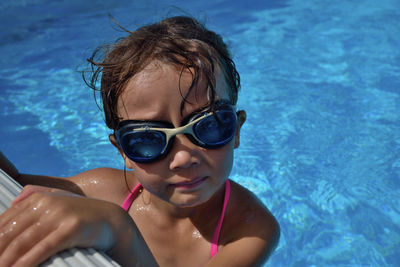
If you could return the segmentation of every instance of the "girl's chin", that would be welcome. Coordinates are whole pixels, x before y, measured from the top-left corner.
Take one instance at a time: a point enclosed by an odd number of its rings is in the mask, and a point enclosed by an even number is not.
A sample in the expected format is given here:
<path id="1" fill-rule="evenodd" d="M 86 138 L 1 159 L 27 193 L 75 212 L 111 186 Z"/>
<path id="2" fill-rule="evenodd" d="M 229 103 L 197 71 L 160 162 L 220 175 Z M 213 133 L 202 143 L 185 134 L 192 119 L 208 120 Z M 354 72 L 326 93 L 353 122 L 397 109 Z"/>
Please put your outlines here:
<path id="1" fill-rule="evenodd" d="M 176 199 L 175 201 L 171 201 L 171 204 L 177 207 L 178 208 L 192 208 L 197 207 L 207 202 L 210 198 L 211 197 L 207 195 L 208 196 L 186 196 L 182 197 L 181 195 L 180 199 Z"/>

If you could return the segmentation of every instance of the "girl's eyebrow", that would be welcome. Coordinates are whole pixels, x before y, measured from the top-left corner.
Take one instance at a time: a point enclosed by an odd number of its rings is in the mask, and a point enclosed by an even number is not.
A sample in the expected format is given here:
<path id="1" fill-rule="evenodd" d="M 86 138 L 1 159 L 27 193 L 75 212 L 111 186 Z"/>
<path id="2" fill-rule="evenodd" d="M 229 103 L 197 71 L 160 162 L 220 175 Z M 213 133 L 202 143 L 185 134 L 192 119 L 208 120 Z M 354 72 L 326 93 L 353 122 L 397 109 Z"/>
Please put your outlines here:
<path id="1" fill-rule="evenodd" d="M 209 104 L 207 104 L 195 110 L 189 114 L 185 116 L 185 118 L 193 114 L 193 115 L 199 113 L 205 112 L 209 110 L 210 110 L 211 105 Z M 225 99 L 219 99 L 214 103 L 214 107 L 217 108 L 224 105 L 231 105 L 230 101 Z"/>
<path id="2" fill-rule="evenodd" d="M 169 124 L 171 128 L 173 125 L 170 121 L 158 120 L 124 120 L 120 121 L 118 126 L 117 129 L 121 128 L 122 127 L 127 124 L 132 124 L 155 123 L 159 123 L 167 125 L 165 126 L 167 129 Z M 208 112 L 210 109 L 210 104 L 207 104 L 193 111 L 189 114 L 184 117 L 181 121 L 181 123 L 196 115 L 201 113 Z M 223 99 L 216 101 L 215 106 L 217 108 L 224 105 L 231 105 L 230 101 Z"/>
<path id="3" fill-rule="evenodd" d="M 184 117 L 186 117 L 200 113 L 202 113 L 208 111 L 210 109 L 210 105 L 208 104 L 206 105 L 205 105 L 193 111 L 189 114 L 186 116 Z"/>
<path id="4" fill-rule="evenodd" d="M 128 124 L 132 125 L 136 124 L 141 125 L 148 123 L 150 124 L 155 123 L 160 124 L 164 124 L 166 125 L 162 127 L 168 128 L 172 128 L 174 127 L 172 123 L 173 122 L 161 120 L 154 119 L 156 120 L 143 120 L 127 119 L 129 120 L 124 120 L 120 121 L 118 126 L 117 129 L 119 129 Z M 187 119 L 192 117 L 198 114 L 206 112 L 210 109 L 210 105 L 206 105 L 204 106 L 199 108 L 187 115 L 181 120 L 181 123 Z"/>
<path id="5" fill-rule="evenodd" d="M 211 107 L 210 104 L 207 104 L 195 110 L 189 114 L 182 118 L 181 123 L 196 115 L 210 111 Z M 216 109 L 217 108 L 218 108 L 225 105 L 231 105 L 229 100 L 221 99 L 219 100 L 217 100 L 214 105 Z"/>
<path id="6" fill-rule="evenodd" d="M 204 113 L 210 110 L 210 105 L 206 105 L 204 106 L 199 108 L 193 111 L 182 118 L 181 123 L 181 124 L 185 121 L 194 116 L 199 114 Z"/>

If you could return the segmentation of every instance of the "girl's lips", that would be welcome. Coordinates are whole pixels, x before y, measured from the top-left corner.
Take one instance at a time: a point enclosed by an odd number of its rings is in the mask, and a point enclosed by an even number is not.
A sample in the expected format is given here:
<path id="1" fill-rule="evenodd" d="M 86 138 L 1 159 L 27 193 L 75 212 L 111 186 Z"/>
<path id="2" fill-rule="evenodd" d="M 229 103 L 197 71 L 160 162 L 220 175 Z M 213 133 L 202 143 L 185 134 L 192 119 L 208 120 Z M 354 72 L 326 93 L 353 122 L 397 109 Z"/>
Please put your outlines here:
<path id="1" fill-rule="evenodd" d="M 197 187 L 199 185 L 205 181 L 207 177 L 198 177 L 200 178 L 196 178 L 190 181 L 185 182 L 181 182 L 173 184 L 170 184 L 176 188 L 183 188 L 188 189 Z"/>

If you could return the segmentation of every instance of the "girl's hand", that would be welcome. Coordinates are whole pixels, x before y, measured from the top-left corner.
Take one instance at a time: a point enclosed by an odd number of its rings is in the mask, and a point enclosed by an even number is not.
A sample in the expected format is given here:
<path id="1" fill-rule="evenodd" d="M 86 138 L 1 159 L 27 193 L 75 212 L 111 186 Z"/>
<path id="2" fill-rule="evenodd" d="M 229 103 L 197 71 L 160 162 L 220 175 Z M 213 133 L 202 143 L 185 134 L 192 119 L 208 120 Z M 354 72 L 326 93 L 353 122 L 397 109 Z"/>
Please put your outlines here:
<path id="1" fill-rule="evenodd" d="M 117 243 L 131 244 L 132 239 L 136 238 L 135 231 L 126 231 L 135 227 L 129 216 L 118 206 L 109 202 L 83 197 L 63 190 L 28 185 L 14 201 L 11 208 L 0 215 L 0 260 L 1 266 L 31 266 L 39 264 L 57 252 L 73 247 L 91 247 L 103 250 L 109 250 Z M 128 241 L 125 235 L 130 234 Z M 121 227 L 125 232 L 121 233 Z"/>

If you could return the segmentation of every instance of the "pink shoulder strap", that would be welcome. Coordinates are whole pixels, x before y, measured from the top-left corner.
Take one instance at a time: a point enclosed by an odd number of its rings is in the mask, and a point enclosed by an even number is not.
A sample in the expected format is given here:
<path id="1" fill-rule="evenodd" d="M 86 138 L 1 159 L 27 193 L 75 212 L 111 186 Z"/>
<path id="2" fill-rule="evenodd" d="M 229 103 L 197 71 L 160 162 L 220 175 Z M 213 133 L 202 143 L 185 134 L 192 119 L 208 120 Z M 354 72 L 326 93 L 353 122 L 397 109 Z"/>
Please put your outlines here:
<path id="1" fill-rule="evenodd" d="M 138 183 L 131 192 L 128 196 L 123 203 L 121 207 L 126 211 L 128 211 L 135 198 L 136 198 L 140 191 L 141 188 L 142 190 L 142 185 L 139 183 Z"/>
<path id="2" fill-rule="evenodd" d="M 223 207 L 221 214 L 219 218 L 217 226 L 215 229 L 214 234 L 212 239 L 211 248 L 211 258 L 215 256 L 217 254 L 218 250 L 218 243 L 224 217 L 229 200 L 230 196 L 230 183 L 228 179 L 225 183 L 225 193 Z"/>

